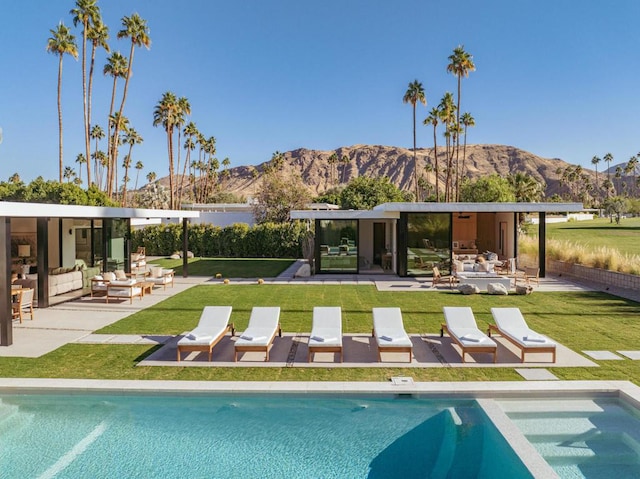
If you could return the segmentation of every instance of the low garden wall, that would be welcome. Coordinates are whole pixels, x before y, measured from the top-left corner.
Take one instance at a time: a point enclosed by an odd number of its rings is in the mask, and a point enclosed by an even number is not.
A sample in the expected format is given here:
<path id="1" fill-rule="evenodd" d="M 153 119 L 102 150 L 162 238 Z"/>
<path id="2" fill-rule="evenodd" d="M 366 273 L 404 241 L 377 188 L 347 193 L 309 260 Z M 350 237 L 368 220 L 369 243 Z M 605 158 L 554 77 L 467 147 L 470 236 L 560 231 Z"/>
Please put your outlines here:
<path id="1" fill-rule="evenodd" d="M 613 287 L 627 289 L 640 290 L 640 276 L 584 266 L 582 265 L 548 259 L 546 266 L 547 273 L 571 277 L 587 282 L 596 283 L 605 287 Z"/>

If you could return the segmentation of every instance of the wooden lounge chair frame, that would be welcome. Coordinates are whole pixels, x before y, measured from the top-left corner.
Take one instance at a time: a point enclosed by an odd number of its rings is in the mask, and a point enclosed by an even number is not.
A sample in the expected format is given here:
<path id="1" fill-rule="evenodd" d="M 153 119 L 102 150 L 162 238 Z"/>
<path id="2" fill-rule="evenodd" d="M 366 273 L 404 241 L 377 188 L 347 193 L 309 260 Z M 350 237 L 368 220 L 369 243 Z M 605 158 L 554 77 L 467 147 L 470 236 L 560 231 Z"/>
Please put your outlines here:
<path id="1" fill-rule="evenodd" d="M 497 325 L 489 325 L 488 331 L 488 335 L 491 336 L 491 331 L 498 333 L 505 339 L 521 350 L 521 362 L 524 363 L 525 361 L 525 353 L 552 353 L 552 363 L 556 363 L 556 348 L 555 344 L 551 346 L 542 346 L 530 347 L 523 345 L 515 340 L 509 335 L 501 331 Z"/>
<path id="2" fill-rule="evenodd" d="M 182 345 L 178 344 L 177 349 L 177 361 L 180 362 L 181 358 L 181 352 L 208 351 L 208 361 L 211 362 L 212 356 L 212 351 L 214 347 L 218 344 L 218 342 L 224 338 L 228 332 L 231 332 L 231 336 L 233 337 L 235 333 L 234 323 L 229 323 L 219 336 L 212 341 L 209 345 Z"/>
<path id="3" fill-rule="evenodd" d="M 440 337 L 443 337 L 445 331 L 457 345 L 461 348 L 462 352 L 462 362 L 466 363 L 465 356 L 466 353 L 488 353 L 493 354 L 493 362 L 496 363 L 497 359 L 497 346 L 478 346 L 468 347 L 463 344 L 456 336 L 451 334 L 448 328 L 446 323 L 441 323 Z"/>
<path id="4" fill-rule="evenodd" d="M 343 363 L 343 349 L 342 345 L 327 345 L 315 344 L 313 345 L 309 344 L 308 349 L 308 359 L 307 357 L 308 362 L 311 362 L 313 353 L 314 354 L 317 352 L 332 352 L 340 354 L 340 362 Z"/>
<path id="5" fill-rule="evenodd" d="M 410 346 L 385 346 L 381 348 L 378 345 L 378 362 L 382 362 L 381 352 L 399 352 L 401 353 L 404 352 L 408 353 L 410 363 L 412 360 L 413 345 Z M 372 337 L 376 337 L 375 326 L 372 330 Z"/>
<path id="6" fill-rule="evenodd" d="M 237 362 L 239 352 L 264 351 L 265 353 L 265 362 L 269 362 L 269 353 L 276 335 L 276 334 L 280 337 L 282 336 L 282 332 L 280 323 L 278 321 L 278 326 L 269 340 L 266 346 L 264 345 L 235 345 L 234 361 Z"/>

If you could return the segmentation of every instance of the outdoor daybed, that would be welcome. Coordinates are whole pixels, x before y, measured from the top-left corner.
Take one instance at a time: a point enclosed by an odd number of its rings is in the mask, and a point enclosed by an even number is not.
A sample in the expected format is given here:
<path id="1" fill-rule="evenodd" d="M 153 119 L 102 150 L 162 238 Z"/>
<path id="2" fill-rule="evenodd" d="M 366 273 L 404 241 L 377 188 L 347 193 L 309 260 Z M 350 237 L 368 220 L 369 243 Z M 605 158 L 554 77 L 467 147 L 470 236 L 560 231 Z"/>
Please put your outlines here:
<path id="1" fill-rule="evenodd" d="M 319 352 L 336 352 L 340 353 L 340 362 L 343 362 L 342 331 L 341 307 L 314 307 L 313 312 L 313 321 L 311 333 L 308 346 L 308 362 L 310 362 L 314 353 Z"/>
<path id="2" fill-rule="evenodd" d="M 547 337 L 539 334 L 529 328 L 519 308 L 491 308 L 492 315 L 497 325 L 489 325 L 489 334 L 493 331 L 497 332 L 521 350 L 521 362 L 525 362 L 525 353 L 551 353 L 552 357 L 552 363 L 556 362 L 556 343 Z"/>
<path id="3" fill-rule="evenodd" d="M 385 308 L 373 308 L 373 328 L 372 335 L 375 337 L 378 348 L 378 362 L 382 361 L 381 352 L 407 352 L 409 356 L 409 362 L 411 362 L 412 356 L 412 343 L 404 328 L 403 323 L 402 316 L 400 308 L 394 307 L 389 307 Z"/>
<path id="4" fill-rule="evenodd" d="M 472 311 L 470 307 L 443 307 L 443 310 L 446 323 L 441 325 L 441 338 L 446 331 L 453 340 L 462 350 L 462 362 L 465 363 L 465 353 L 488 353 L 493 354 L 493 361 L 495 364 L 497 357 L 497 344 L 479 329 Z"/>
<path id="5" fill-rule="evenodd" d="M 253 307 L 247 328 L 236 341 L 234 347 L 235 348 L 234 361 L 238 361 L 238 353 L 252 351 L 265 351 L 265 361 L 269 361 L 269 351 L 277 333 L 281 336 L 281 330 L 279 321 L 280 307 Z"/>
<path id="6" fill-rule="evenodd" d="M 233 323 L 229 323 L 232 310 L 232 306 L 206 306 L 203 310 L 197 327 L 180 339 L 177 344 L 177 361 L 181 361 L 181 353 L 184 351 L 188 352 L 195 351 L 208 351 L 208 360 L 211 361 L 213 347 L 230 331 L 233 337 L 235 331 Z"/>

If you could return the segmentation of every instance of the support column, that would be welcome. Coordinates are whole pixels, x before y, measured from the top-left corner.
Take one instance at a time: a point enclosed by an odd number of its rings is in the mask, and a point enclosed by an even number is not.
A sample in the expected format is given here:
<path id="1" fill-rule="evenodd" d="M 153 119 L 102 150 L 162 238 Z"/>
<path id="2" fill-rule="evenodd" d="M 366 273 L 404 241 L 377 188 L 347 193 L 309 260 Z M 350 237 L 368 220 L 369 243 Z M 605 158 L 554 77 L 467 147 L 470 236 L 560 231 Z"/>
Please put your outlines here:
<path id="1" fill-rule="evenodd" d="M 545 277 L 546 273 L 546 212 L 539 212 L 539 230 L 538 234 L 539 242 L 539 275 L 541 277 Z"/>
<path id="2" fill-rule="evenodd" d="M 48 266 L 49 266 L 48 255 L 48 218 L 44 218 L 38 217 L 36 221 L 37 225 L 37 273 L 38 295 L 38 306 L 41 308 L 45 308 L 49 307 Z"/>
<path id="3" fill-rule="evenodd" d="M 0 346 L 10 346 L 13 342 L 11 296 L 11 288 L 10 284 L 11 272 L 11 221 L 9 217 L 2 217 L 0 220 L 0 236 L 4 241 L 4 247 L 0 253 Z"/>
<path id="4" fill-rule="evenodd" d="M 188 277 L 188 259 L 187 255 L 188 249 L 188 218 L 182 218 L 182 243 L 183 252 L 182 256 L 183 262 L 183 277 L 186 278 Z"/>

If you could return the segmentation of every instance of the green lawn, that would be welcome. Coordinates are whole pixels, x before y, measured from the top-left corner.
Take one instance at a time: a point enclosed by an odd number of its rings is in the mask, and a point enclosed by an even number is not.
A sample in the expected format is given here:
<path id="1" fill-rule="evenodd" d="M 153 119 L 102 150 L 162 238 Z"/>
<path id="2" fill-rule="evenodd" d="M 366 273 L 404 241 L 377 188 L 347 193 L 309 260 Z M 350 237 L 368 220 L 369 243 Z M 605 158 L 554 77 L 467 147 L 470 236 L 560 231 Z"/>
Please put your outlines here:
<path id="1" fill-rule="evenodd" d="M 574 221 L 566 223 L 553 223 L 547 225 L 547 238 L 551 239 L 564 240 L 593 247 L 606 246 L 613 249 L 617 249 L 623 253 L 640 255 L 640 222 L 640 218 L 626 218 L 621 220 L 621 224 L 611 223 L 608 218 L 599 218 L 589 221 Z"/>
<path id="2" fill-rule="evenodd" d="M 378 306 L 398 306 L 402 308 L 405 326 L 409 333 L 437 333 L 441 327 L 443 306 L 472 306 L 481 329 L 490 322 L 490 308 L 494 306 L 515 306 L 521 309 L 531 327 L 550 336 L 575 351 L 602 349 L 611 351 L 640 349 L 640 304 L 601 293 L 537 293 L 527 296 L 500 297 L 485 295 L 464 296 L 454 292 L 378 292 L 374 286 L 319 285 L 231 285 L 197 286 L 109 326 L 98 332 L 117 334 L 177 334 L 195 327 L 204 305 L 233 305 L 232 320 L 240 331 L 245 328 L 253 305 L 278 305 L 282 307 L 281 320 L 285 332 L 309 332 L 311 327 L 311 313 L 313 305 L 340 305 L 343 311 L 343 326 L 346 333 L 371 331 L 371 308 Z M 91 345 L 69 344 L 38 359 L 0 358 L 0 376 L 9 377 L 199 380 L 383 381 L 395 375 L 409 375 L 420 381 L 449 381 L 522 380 L 520 376 L 511 368 L 343 368 L 200 368 L 178 367 L 135 367 L 138 362 L 155 350 L 157 346 L 133 345 Z M 625 360 L 619 361 L 601 361 L 598 368 L 550 368 L 560 379 L 628 379 L 640 385 L 640 361 Z"/>
<path id="3" fill-rule="evenodd" d="M 252 258 L 193 258 L 188 260 L 188 270 L 189 276 L 214 276 L 219 273 L 225 278 L 269 278 L 276 277 L 290 266 L 294 261 L 290 259 Z M 176 275 L 181 276 L 183 270 L 182 263 L 182 259 L 156 259 L 152 264 L 175 270 Z"/>

